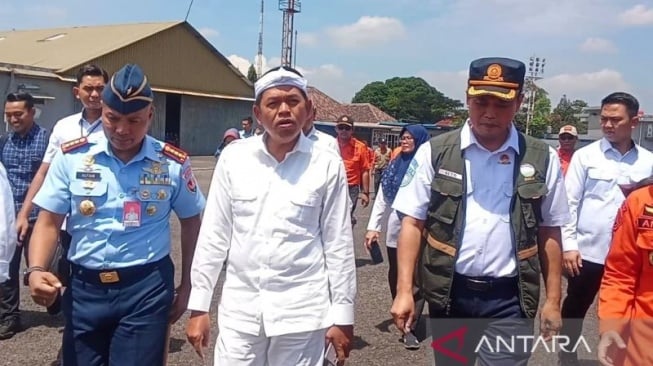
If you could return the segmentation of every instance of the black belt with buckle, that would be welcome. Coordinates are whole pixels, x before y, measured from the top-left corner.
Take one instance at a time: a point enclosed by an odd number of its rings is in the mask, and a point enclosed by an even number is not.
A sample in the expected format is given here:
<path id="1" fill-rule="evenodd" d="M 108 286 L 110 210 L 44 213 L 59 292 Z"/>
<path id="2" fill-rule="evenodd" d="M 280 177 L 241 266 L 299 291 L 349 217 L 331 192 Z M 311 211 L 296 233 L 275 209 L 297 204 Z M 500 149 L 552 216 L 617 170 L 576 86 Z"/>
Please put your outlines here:
<path id="1" fill-rule="evenodd" d="M 499 289 L 510 289 L 511 287 L 517 290 L 518 276 L 510 277 L 495 277 L 483 276 L 477 277 L 467 276 L 456 273 L 454 277 L 454 281 L 462 284 L 469 290 L 480 292 L 486 292 L 492 289 L 498 290 Z"/>
<path id="2" fill-rule="evenodd" d="M 170 261 L 170 257 L 167 256 L 160 260 L 142 265 L 121 268 L 96 270 L 97 269 L 89 269 L 72 263 L 72 277 L 83 281 L 100 285 L 108 285 L 117 284 L 124 285 L 136 282 L 155 270 L 167 261 Z"/>

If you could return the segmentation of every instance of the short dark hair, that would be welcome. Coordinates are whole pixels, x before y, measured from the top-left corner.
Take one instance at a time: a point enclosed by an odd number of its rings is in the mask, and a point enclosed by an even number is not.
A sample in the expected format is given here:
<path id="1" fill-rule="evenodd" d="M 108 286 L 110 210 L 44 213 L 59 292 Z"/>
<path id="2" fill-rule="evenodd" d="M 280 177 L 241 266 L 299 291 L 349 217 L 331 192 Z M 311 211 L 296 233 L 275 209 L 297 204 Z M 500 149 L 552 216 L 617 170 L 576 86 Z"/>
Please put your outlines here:
<path id="1" fill-rule="evenodd" d="M 253 124 L 253 120 L 251 116 L 249 116 L 244 118 L 240 121 L 242 122 L 243 121 L 247 121 L 250 123 L 248 124 Z"/>
<path id="2" fill-rule="evenodd" d="M 34 106 L 34 99 L 32 95 L 28 93 L 24 92 L 17 92 L 15 93 L 9 93 L 6 98 L 6 102 L 25 102 L 25 108 L 28 109 L 32 109 Z"/>
<path id="3" fill-rule="evenodd" d="M 616 92 L 610 94 L 601 100 L 601 105 L 602 109 L 606 104 L 620 104 L 625 106 L 627 111 L 630 118 L 637 116 L 639 109 L 639 102 L 635 97 L 630 94 L 623 92 Z"/>
<path id="4" fill-rule="evenodd" d="M 94 64 L 88 64 L 81 67 L 78 71 L 76 77 L 77 86 L 81 85 L 82 80 L 84 76 L 99 76 L 103 77 L 105 83 L 108 83 L 109 79 L 108 73 L 100 67 Z"/>

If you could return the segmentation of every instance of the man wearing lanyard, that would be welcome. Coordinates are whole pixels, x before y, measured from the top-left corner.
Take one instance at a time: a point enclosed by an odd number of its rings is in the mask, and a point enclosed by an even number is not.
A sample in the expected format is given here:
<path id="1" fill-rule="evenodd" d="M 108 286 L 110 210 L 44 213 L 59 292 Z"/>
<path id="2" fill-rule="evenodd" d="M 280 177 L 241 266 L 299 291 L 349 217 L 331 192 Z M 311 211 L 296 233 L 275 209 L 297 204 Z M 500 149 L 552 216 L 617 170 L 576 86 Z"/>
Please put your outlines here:
<path id="1" fill-rule="evenodd" d="M 106 71 L 95 65 L 85 65 L 78 71 L 75 85 L 73 89 L 73 94 L 83 105 L 82 111 L 59 120 L 52 129 L 47 149 L 39 169 L 34 177 L 26 194 L 22 208 L 16 218 L 16 226 L 20 241 L 26 235 L 29 225 L 28 219 L 33 207 L 32 201 L 42 185 L 54 157 L 60 149 L 62 143 L 86 136 L 91 141 L 99 136 L 103 136 L 103 130 L 101 126 L 101 93 L 108 80 L 108 75 Z M 64 251 L 70 246 L 70 236 L 65 230 L 65 224 L 60 233 L 60 238 Z M 54 313 L 59 312 L 57 301 L 49 312 Z M 62 254 L 63 268 L 65 268 L 66 252 Z"/>

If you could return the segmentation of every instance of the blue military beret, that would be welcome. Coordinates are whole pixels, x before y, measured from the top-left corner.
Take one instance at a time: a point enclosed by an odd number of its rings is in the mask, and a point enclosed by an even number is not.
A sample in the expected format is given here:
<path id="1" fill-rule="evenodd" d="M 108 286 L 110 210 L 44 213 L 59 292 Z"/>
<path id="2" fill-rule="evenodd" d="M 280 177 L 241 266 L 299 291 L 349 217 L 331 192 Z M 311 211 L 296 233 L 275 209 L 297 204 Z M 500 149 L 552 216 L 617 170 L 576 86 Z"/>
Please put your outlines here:
<path id="1" fill-rule="evenodd" d="M 483 95 L 491 95 L 506 100 L 514 100 L 519 94 L 524 86 L 525 70 L 525 65 L 520 61 L 512 59 L 496 57 L 476 59 L 470 64 L 467 95 L 471 97 Z"/>
<path id="2" fill-rule="evenodd" d="M 148 82 L 147 78 L 142 70 L 138 65 L 130 64 L 126 64 L 112 76 L 108 86 L 103 89 L 102 98 L 103 103 L 112 109 L 122 114 L 129 114 L 145 108 L 153 102 L 153 93 Z"/>

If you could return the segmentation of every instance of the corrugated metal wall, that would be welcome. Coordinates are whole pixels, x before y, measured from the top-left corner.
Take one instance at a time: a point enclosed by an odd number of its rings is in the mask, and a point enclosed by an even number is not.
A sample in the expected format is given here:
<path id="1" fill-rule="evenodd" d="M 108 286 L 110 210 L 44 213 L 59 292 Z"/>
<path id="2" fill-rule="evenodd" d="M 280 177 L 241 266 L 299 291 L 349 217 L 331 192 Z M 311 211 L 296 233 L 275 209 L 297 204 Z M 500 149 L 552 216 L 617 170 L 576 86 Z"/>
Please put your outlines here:
<path id="1" fill-rule="evenodd" d="M 253 87 L 248 84 L 237 74 L 217 55 L 190 30 L 188 25 L 182 23 L 109 54 L 91 61 L 105 68 L 109 73 L 113 73 L 127 63 L 138 63 L 144 70 L 152 86 L 162 88 L 211 94 L 218 94 L 238 97 L 253 98 Z M 76 71 L 77 67 L 66 73 L 73 75 Z"/>
<path id="2" fill-rule="evenodd" d="M 224 100 L 183 95 L 181 101 L 181 117 L 180 140 L 181 148 L 185 150 L 192 155 L 212 155 L 221 141 L 224 131 L 228 128 L 232 127 L 241 128 L 241 121 L 243 118 L 251 115 L 252 102 Z"/>

